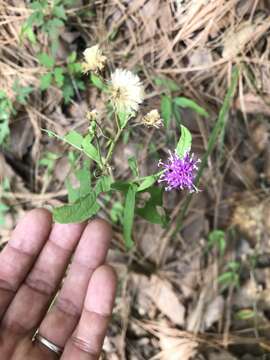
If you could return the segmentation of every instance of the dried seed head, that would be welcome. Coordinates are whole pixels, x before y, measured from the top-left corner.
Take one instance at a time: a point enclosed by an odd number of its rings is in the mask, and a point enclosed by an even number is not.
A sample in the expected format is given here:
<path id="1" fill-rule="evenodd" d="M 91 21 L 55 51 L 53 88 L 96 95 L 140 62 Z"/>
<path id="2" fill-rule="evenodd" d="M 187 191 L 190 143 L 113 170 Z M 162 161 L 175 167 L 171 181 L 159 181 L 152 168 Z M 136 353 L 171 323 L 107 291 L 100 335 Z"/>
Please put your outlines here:
<path id="1" fill-rule="evenodd" d="M 94 71 L 95 72 L 99 71 L 103 69 L 106 61 L 107 60 L 106 56 L 103 55 L 101 49 L 100 49 L 98 44 L 86 49 L 83 54 L 84 56 L 85 61 L 82 63 L 83 71 L 86 73 L 90 71 Z"/>
<path id="2" fill-rule="evenodd" d="M 163 126 L 163 122 L 158 111 L 159 110 L 154 109 L 147 113 L 142 119 L 142 124 L 147 125 L 145 126 L 159 128 Z"/>

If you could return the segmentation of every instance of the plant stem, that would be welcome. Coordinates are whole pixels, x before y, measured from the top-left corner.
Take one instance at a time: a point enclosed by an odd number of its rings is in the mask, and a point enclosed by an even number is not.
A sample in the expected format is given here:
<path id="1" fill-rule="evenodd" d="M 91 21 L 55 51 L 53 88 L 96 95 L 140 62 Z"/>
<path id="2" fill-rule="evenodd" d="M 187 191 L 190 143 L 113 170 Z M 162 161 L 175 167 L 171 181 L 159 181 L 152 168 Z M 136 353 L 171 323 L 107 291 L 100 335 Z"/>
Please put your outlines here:
<path id="1" fill-rule="evenodd" d="M 115 115 L 115 119 L 117 126 L 117 132 L 115 136 L 110 145 L 108 152 L 106 156 L 105 161 L 103 164 L 103 168 L 104 170 L 110 161 L 113 154 L 113 152 L 118 141 L 125 127 L 120 127 L 119 124 L 118 120 L 117 115 Z"/>

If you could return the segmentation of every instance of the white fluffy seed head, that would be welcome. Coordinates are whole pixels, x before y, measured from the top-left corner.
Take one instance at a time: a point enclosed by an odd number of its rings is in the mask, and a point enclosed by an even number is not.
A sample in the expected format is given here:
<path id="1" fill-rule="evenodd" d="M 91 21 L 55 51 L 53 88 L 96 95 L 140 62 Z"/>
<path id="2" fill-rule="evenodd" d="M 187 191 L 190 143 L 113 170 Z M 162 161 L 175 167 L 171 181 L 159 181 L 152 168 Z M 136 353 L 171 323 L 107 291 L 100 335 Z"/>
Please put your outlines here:
<path id="1" fill-rule="evenodd" d="M 143 86 L 138 76 L 134 74 L 130 71 L 122 69 L 116 69 L 114 73 L 111 75 L 111 79 L 109 88 L 110 92 L 110 99 L 113 105 L 117 112 L 122 112 L 133 113 L 138 111 L 139 105 L 143 102 L 144 98 L 144 91 Z"/>

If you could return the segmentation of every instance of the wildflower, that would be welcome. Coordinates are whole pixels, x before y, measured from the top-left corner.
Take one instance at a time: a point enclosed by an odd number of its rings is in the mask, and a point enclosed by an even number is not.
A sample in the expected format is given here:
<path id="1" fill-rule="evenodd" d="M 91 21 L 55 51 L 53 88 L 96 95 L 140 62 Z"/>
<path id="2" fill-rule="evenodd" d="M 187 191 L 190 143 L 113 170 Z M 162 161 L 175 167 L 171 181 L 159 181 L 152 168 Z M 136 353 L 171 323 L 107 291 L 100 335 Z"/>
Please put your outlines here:
<path id="1" fill-rule="evenodd" d="M 107 59 L 102 53 L 101 49 L 100 49 L 98 44 L 86 49 L 83 54 L 84 56 L 85 62 L 82 63 L 83 71 L 85 72 L 102 70 L 104 67 L 105 63 Z"/>
<path id="2" fill-rule="evenodd" d="M 142 123 L 147 126 L 149 127 L 152 126 L 156 128 L 159 128 L 163 126 L 163 123 L 159 113 L 158 110 L 154 109 L 147 113 L 142 119 Z"/>
<path id="3" fill-rule="evenodd" d="M 162 166 L 164 169 L 164 171 L 160 177 L 158 182 L 166 182 L 167 186 L 164 190 L 169 191 L 175 189 L 180 189 L 182 190 L 186 188 L 191 192 L 198 191 L 194 183 L 195 179 L 196 173 L 198 169 L 197 165 L 200 161 L 200 159 L 195 159 L 193 153 L 186 152 L 183 158 L 180 158 L 175 152 L 174 154 L 170 153 L 170 157 L 167 163 L 159 162 L 159 166 Z"/>
<path id="4" fill-rule="evenodd" d="M 110 86 L 109 88 L 111 101 L 117 112 L 121 112 L 132 113 L 137 111 L 139 106 L 143 102 L 144 96 L 144 92 L 142 84 L 138 76 L 127 70 L 117 69 L 111 76 Z"/>

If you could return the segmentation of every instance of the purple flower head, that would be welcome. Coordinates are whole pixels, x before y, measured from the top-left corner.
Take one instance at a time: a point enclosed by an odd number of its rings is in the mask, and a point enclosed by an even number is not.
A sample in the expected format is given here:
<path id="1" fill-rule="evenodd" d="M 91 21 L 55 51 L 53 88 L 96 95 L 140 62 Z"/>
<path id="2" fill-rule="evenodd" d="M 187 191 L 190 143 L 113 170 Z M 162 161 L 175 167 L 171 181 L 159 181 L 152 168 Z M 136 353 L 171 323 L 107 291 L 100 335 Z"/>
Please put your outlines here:
<path id="1" fill-rule="evenodd" d="M 193 153 L 186 152 L 183 158 L 180 158 L 176 153 L 172 154 L 170 151 L 170 157 L 166 163 L 159 161 L 159 166 L 163 166 L 164 170 L 159 179 L 158 182 L 163 182 L 167 183 L 165 190 L 168 191 L 175 189 L 180 189 L 182 190 L 186 188 L 191 192 L 198 191 L 194 183 L 196 175 L 198 169 L 197 165 L 200 161 L 200 159 L 196 159 Z"/>

